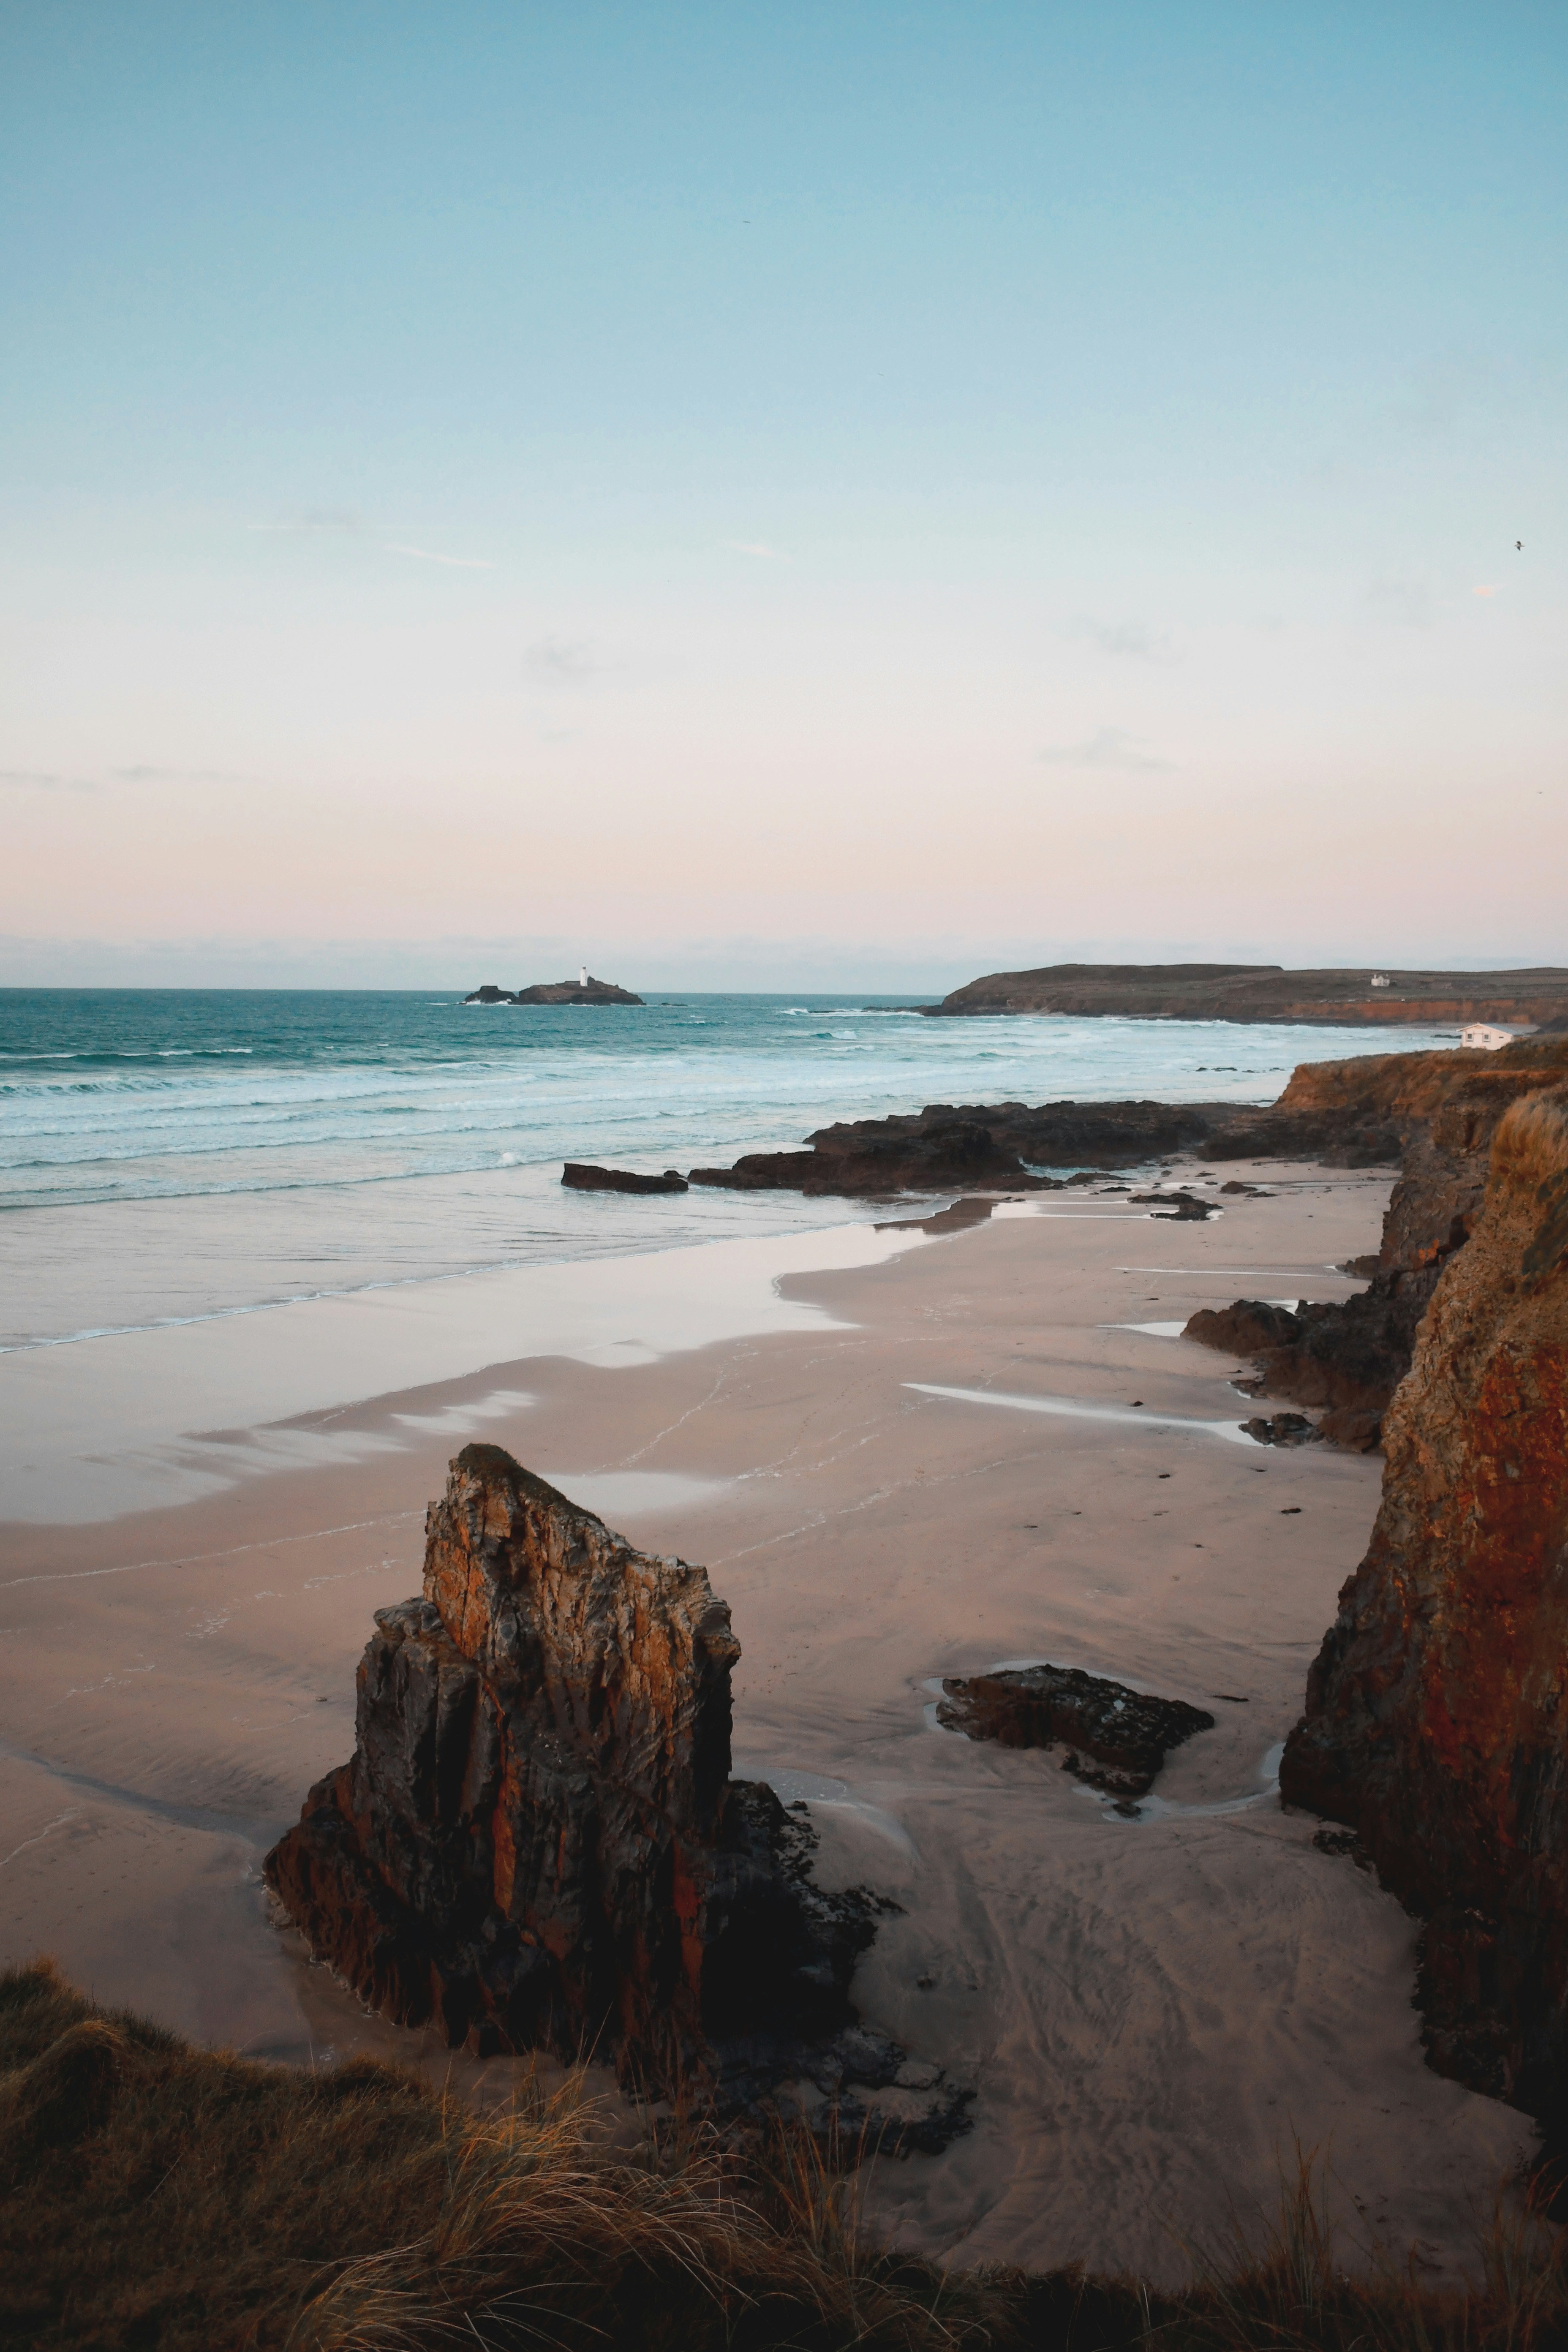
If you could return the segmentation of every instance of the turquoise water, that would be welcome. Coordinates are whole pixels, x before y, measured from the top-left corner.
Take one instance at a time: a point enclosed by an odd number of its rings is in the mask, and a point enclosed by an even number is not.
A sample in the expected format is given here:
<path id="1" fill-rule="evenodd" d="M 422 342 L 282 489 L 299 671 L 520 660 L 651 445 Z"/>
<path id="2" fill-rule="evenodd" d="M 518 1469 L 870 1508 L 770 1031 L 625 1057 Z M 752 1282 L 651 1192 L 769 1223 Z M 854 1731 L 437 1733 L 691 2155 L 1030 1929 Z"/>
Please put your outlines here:
<path id="1" fill-rule="evenodd" d="M 7 991 L 0 991 L 0 1209 L 1 1345 L 25 1345 L 464 1269 L 839 1222 L 864 1213 L 846 1204 L 696 1193 L 642 1201 L 563 1193 L 558 1181 L 565 1157 L 653 1169 L 728 1160 L 745 1150 L 791 1145 L 828 1120 L 916 1109 L 927 1103 L 1123 1097 L 1270 1100 L 1298 1061 L 1453 1041 L 1434 1032 L 1355 1032 L 1119 1020 L 924 1020 L 901 998 L 658 994 L 641 1008 L 479 1008 L 432 992 Z"/>

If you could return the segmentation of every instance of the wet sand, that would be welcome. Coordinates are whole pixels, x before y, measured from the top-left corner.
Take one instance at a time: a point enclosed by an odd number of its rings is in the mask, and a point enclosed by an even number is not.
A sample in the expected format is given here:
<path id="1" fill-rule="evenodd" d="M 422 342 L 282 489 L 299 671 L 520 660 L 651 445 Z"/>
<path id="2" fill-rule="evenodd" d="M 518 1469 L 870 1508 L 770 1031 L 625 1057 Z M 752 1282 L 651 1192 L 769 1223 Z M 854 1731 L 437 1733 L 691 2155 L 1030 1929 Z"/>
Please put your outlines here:
<path id="1" fill-rule="evenodd" d="M 735 1616 L 737 1770 L 773 1776 L 813 1804 L 826 1877 L 862 1877 L 900 1900 L 856 1981 L 866 2016 L 975 2084 L 974 2129 L 941 2157 L 879 2168 L 870 2210 L 903 2240 L 952 2258 L 1184 2271 L 1179 2239 L 1215 2235 L 1268 2195 L 1294 2137 L 1328 2149 L 1347 2207 L 1439 2267 L 1467 2257 L 1498 2179 L 1534 2146 L 1525 2120 L 1427 2072 L 1412 2007 L 1415 1927 L 1352 1862 L 1316 1852 L 1310 1819 L 1282 1814 L 1268 1785 L 1272 1754 L 1299 1711 L 1305 1673 L 1374 1515 L 1381 1464 L 1318 1447 L 1283 1454 L 1238 1438 L 1233 1362 L 1164 1328 L 1236 1296 L 1342 1297 L 1338 1262 L 1374 1245 L 1387 1183 L 1363 1174 L 1268 1169 L 1273 1199 L 1230 1199 L 1209 1223 L 1155 1222 L 1118 1194 L 1048 1195 L 970 1228 L 910 1235 L 793 1238 L 837 1267 L 768 1277 L 719 1248 L 549 1273 L 549 1315 L 499 1276 L 458 1315 L 412 1297 L 384 1308 L 374 1401 L 346 1404 L 331 1328 L 253 1316 L 163 1357 L 167 1381 L 63 1348 L 14 1430 L 5 1492 L 32 1498 L 5 1529 L 0 1947 L 8 1959 L 47 1948 L 102 1999 L 133 2003 L 196 2037 L 287 2058 L 363 2046 L 416 2054 L 422 2041 L 372 2020 L 268 1924 L 257 1864 L 312 1780 L 351 1750 L 353 1670 L 374 1608 L 417 1590 L 425 1505 L 469 1435 L 498 1440 L 643 1545 L 703 1560 Z M 1083 1665 L 1211 1708 L 1216 1726 L 1174 1755 L 1138 1820 L 1122 1819 L 1042 1756 L 975 1745 L 931 1723 L 935 1678 L 1037 1656 Z M 114 1413 L 140 1380 L 146 1393 L 97 1447 L 91 1412 Z"/>

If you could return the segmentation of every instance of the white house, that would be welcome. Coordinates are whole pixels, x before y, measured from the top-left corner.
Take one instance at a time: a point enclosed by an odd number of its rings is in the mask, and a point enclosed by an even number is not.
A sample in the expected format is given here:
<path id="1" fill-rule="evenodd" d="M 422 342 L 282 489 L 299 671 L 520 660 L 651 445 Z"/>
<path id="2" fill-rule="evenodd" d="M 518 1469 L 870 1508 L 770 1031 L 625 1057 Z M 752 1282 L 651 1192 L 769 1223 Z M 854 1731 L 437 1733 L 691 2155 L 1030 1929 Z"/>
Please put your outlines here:
<path id="1" fill-rule="evenodd" d="M 1460 1034 L 1460 1047 L 1496 1050 L 1534 1032 L 1533 1026 L 1523 1024 L 1513 1028 L 1483 1023 L 1473 1023 L 1462 1026 Z"/>
<path id="2" fill-rule="evenodd" d="M 1379 972 L 1373 972 L 1371 977 L 1371 986 L 1375 989 L 1387 989 L 1392 985 L 1389 974 Z"/>

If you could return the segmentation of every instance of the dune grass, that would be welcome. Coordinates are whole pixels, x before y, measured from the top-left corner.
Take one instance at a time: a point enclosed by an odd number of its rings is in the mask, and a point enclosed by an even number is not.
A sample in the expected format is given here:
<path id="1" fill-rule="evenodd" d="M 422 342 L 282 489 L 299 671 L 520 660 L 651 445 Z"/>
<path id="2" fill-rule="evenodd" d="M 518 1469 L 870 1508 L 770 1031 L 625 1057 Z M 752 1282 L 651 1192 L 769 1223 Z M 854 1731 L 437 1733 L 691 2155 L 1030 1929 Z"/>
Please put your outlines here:
<path id="1" fill-rule="evenodd" d="M 505 2109 L 486 2116 L 390 2066 L 362 2060 L 310 2073 L 199 2051 L 136 2018 L 89 2003 L 44 1962 L 0 1976 L 0 2342 L 54 2352 L 436 2352 L 437 2347 L 627 2347 L 627 2352 L 1121 2352 L 1136 2346 L 1173 2351 L 1549 2352 L 1568 2345 L 1568 2275 L 1554 2231 L 1525 2211 L 1493 2227 L 1470 2292 L 1436 2297 L 1391 2267 L 1342 2269 L 1310 2161 L 1304 2158 L 1263 2245 L 1195 2256 L 1192 2286 L 1174 2296 L 1067 2271 L 1041 2278 L 1002 2270 L 953 2273 L 879 2249 L 858 2224 L 852 2183 L 804 2134 L 784 2132 L 747 2168 L 699 2131 L 670 2146 L 618 2147 L 574 2078 L 552 2094 L 528 2084 Z"/>

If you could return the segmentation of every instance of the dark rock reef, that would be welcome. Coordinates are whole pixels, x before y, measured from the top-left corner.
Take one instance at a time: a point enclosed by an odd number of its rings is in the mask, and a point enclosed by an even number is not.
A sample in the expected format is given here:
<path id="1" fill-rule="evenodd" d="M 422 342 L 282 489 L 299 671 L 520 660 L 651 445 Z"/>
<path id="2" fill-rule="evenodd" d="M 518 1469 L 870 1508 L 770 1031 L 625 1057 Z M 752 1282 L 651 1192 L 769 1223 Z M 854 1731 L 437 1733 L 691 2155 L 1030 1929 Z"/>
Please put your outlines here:
<path id="1" fill-rule="evenodd" d="M 973 1739 L 991 1739 L 1014 1748 L 1065 1747 L 1063 1767 L 1082 1780 L 1125 1801 L 1144 1796 L 1163 1767 L 1168 1750 L 1214 1725 L 1215 1718 L 1205 1710 L 1145 1694 L 1079 1670 L 1047 1664 L 943 1681 L 937 1720 Z"/>
<path id="2" fill-rule="evenodd" d="M 1131 1193 L 1132 1204 L 1152 1205 L 1156 1215 L 1169 1221 L 1205 1221 L 1220 1213 L 1216 1203 L 1205 1201 L 1189 1190 L 1178 1189 Z"/>
<path id="3" fill-rule="evenodd" d="M 843 2127 L 932 2147 L 959 2127 L 964 2098 L 952 2088 L 900 2089 L 900 2074 L 933 2083 L 896 2044 L 859 2025 L 848 2000 L 851 1973 L 888 1905 L 861 1888 L 830 1895 L 813 1884 L 810 1822 L 764 1785 L 730 1780 L 731 1674 L 740 1648 L 702 1568 L 640 1553 L 495 1446 L 472 1445 L 451 1464 L 445 1496 L 429 1510 L 423 1597 L 380 1612 L 359 1669 L 355 1756 L 309 1791 L 300 1820 L 265 1857 L 266 1881 L 309 1943 L 374 2009 L 487 2054 L 544 2045 L 569 2056 L 594 2047 L 613 2055 L 623 2077 L 668 2091 L 682 2084 L 721 2116 L 745 2113 L 784 2084 L 806 2084 Z"/>
<path id="4" fill-rule="evenodd" d="M 1418 1994 L 1433 2064 L 1542 2118 L 1561 2156 L 1568 2137 L 1568 1088 L 1512 1105 L 1497 1126 L 1481 1207 L 1462 1249 L 1448 1251 L 1416 1340 L 1413 1365 L 1385 1415 L 1384 1496 L 1369 1550 L 1349 1582 L 1308 1684 L 1306 1711 L 1286 1746 L 1281 1796 L 1344 1824 L 1360 1838 L 1385 1883 L 1426 1919 Z"/>
<path id="5" fill-rule="evenodd" d="M 1051 1189 L 1062 1181 L 1038 1171 L 1054 1168 L 1108 1170 L 1139 1166 L 1203 1144 L 1219 1123 L 1234 1116 L 1234 1106 L 1145 1103 L 1055 1103 L 1035 1108 L 1013 1102 L 990 1107 L 931 1105 L 919 1113 L 837 1124 L 813 1133 L 802 1151 L 746 1154 L 728 1169 L 700 1168 L 689 1171 L 691 1183 L 739 1190 L 791 1189 L 809 1193 L 877 1198 L 904 1190 L 937 1192 L 985 1185 L 1009 1191 Z"/>
<path id="6" fill-rule="evenodd" d="M 562 1185 L 570 1189 L 634 1194 L 677 1193 L 689 1190 L 687 1180 L 676 1170 L 668 1170 L 658 1176 L 589 1164 L 566 1162 L 563 1167 Z"/>
<path id="7" fill-rule="evenodd" d="M 1185 1151 L 1213 1164 L 1242 1159 L 1289 1159 L 1350 1168 L 1405 1163 L 1385 1237 L 1383 1265 L 1405 1274 L 1415 1270 L 1410 1251 L 1428 1251 L 1444 1215 L 1462 1214 L 1464 1186 L 1476 1197 L 1489 1134 L 1508 1102 L 1568 1072 L 1568 1036 L 1542 1034 L 1497 1052 L 1458 1049 L 1364 1057 L 1299 1067 L 1275 1105 L 1131 1102 L 928 1106 L 919 1113 L 838 1123 L 814 1132 L 800 1150 L 746 1154 L 728 1168 L 693 1168 L 688 1177 L 693 1185 L 879 1199 L 902 1191 L 1042 1190 L 1072 1181 L 1045 1172 L 1055 1170 L 1106 1171 L 1143 1167 Z M 1176 1213 L 1211 1214 L 1213 1206 L 1188 1193 L 1172 1199 Z"/>
<path id="8" fill-rule="evenodd" d="M 1132 965 L 1068 964 L 977 978 L 922 1012 L 938 1016 L 978 1016 L 1030 1013 L 1358 1025 L 1473 1022 L 1542 1024 L 1568 1015 L 1568 971 L 1553 968 L 1500 972 L 1386 971 L 1377 986 L 1369 969 L 1289 971 L 1273 965 L 1216 964 Z"/>
<path id="9" fill-rule="evenodd" d="M 465 1004 L 561 1005 L 644 1005 L 642 997 L 588 975 L 584 981 L 533 984 L 511 992 L 489 982 L 464 998 Z"/>

